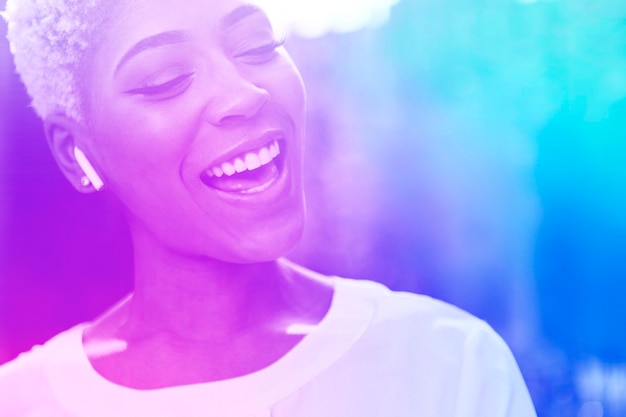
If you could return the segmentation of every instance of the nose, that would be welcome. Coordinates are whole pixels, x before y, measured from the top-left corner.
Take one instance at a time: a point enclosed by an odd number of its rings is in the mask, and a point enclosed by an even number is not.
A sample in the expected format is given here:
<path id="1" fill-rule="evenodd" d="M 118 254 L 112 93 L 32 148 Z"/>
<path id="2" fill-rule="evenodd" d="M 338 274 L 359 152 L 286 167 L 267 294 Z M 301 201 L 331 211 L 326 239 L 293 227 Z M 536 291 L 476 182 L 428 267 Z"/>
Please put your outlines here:
<path id="1" fill-rule="evenodd" d="M 219 78 L 214 81 L 212 98 L 208 101 L 205 112 L 207 121 L 215 126 L 219 126 L 252 118 L 260 111 L 269 99 L 269 94 L 267 90 L 257 85 L 244 75 L 239 73 L 236 68 L 232 67 L 220 74 Z"/>

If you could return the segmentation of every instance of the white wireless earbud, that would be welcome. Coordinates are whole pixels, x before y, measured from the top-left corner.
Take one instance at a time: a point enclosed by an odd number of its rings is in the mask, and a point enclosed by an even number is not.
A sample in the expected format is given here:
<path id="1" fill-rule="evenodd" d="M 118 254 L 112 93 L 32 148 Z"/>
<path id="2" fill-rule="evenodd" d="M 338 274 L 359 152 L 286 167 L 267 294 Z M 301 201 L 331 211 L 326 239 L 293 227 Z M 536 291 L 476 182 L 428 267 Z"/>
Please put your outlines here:
<path id="1" fill-rule="evenodd" d="M 84 185 L 89 185 L 90 182 L 94 188 L 98 191 L 102 189 L 103 185 L 103 182 L 83 152 L 78 148 L 74 146 L 74 154 L 76 161 L 81 168 L 84 173 L 86 178 L 89 181 L 80 181 Z"/>

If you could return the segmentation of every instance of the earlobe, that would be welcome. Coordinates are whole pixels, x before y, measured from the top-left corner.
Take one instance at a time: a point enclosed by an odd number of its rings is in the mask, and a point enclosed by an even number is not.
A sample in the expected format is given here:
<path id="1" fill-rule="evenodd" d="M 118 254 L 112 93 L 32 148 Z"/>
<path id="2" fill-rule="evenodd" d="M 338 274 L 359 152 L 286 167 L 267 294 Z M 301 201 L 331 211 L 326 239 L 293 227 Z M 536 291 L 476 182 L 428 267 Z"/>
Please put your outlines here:
<path id="1" fill-rule="evenodd" d="M 59 167 L 64 175 L 73 186 L 80 192 L 88 192 L 99 191 L 103 186 L 103 182 L 96 170 L 85 154 L 79 147 L 88 142 L 88 139 L 85 127 L 64 115 L 57 114 L 47 117 L 44 121 L 44 129 L 46 138 L 53 155 Z"/>

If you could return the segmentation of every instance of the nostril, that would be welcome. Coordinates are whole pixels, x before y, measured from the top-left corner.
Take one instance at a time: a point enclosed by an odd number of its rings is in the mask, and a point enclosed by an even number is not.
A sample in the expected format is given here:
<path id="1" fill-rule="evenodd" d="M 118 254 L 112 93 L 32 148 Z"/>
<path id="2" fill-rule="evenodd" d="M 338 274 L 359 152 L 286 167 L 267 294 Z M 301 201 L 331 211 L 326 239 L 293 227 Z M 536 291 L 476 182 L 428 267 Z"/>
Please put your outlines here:
<path id="1" fill-rule="evenodd" d="M 249 118 L 247 117 L 249 116 L 241 115 L 228 115 L 219 120 L 220 121 L 216 124 L 222 125 L 236 123 L 241 122 Z"/>

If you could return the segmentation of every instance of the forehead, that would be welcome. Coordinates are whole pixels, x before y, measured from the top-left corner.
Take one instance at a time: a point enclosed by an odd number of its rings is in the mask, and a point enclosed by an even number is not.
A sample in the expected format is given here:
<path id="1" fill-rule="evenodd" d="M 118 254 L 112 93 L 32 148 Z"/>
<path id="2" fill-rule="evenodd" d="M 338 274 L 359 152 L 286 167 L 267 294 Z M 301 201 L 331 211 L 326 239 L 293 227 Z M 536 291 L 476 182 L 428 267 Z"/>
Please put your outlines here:
<path id="1" fill-rule="evenodd" d="M 264 16 L 257 0 L 117 0 L 115 8 L 110 8 L 110 14 L 102 41 L 92 57 L 101 69 L 121 60 L 130 51 L 134 48 L 141 48 L 142 42 L 161 34 L 176 33 L 183 34 L 174 36 L 197 36 L 203 39 L 207 36 L 225 31 L 232 25 L 252 14 L 260 16 Z"/>
<path id="2" fill-rule="evenodd" d="M 128 42 L 136 41 L 142 37 L 148 36 L 161 32 L 175 30 L 192 30 L 197 29 L 216 30 L 222 20 L 226 18 L 229 13 L 241 6 L 248 5 L 258 7 L 257 2 L 248 0 L 120 0 L 121 5 L 111 28 L 121 32 L 115 33 L 110 30 L 112 36 L 120 35 L 128 39 Z"/>

